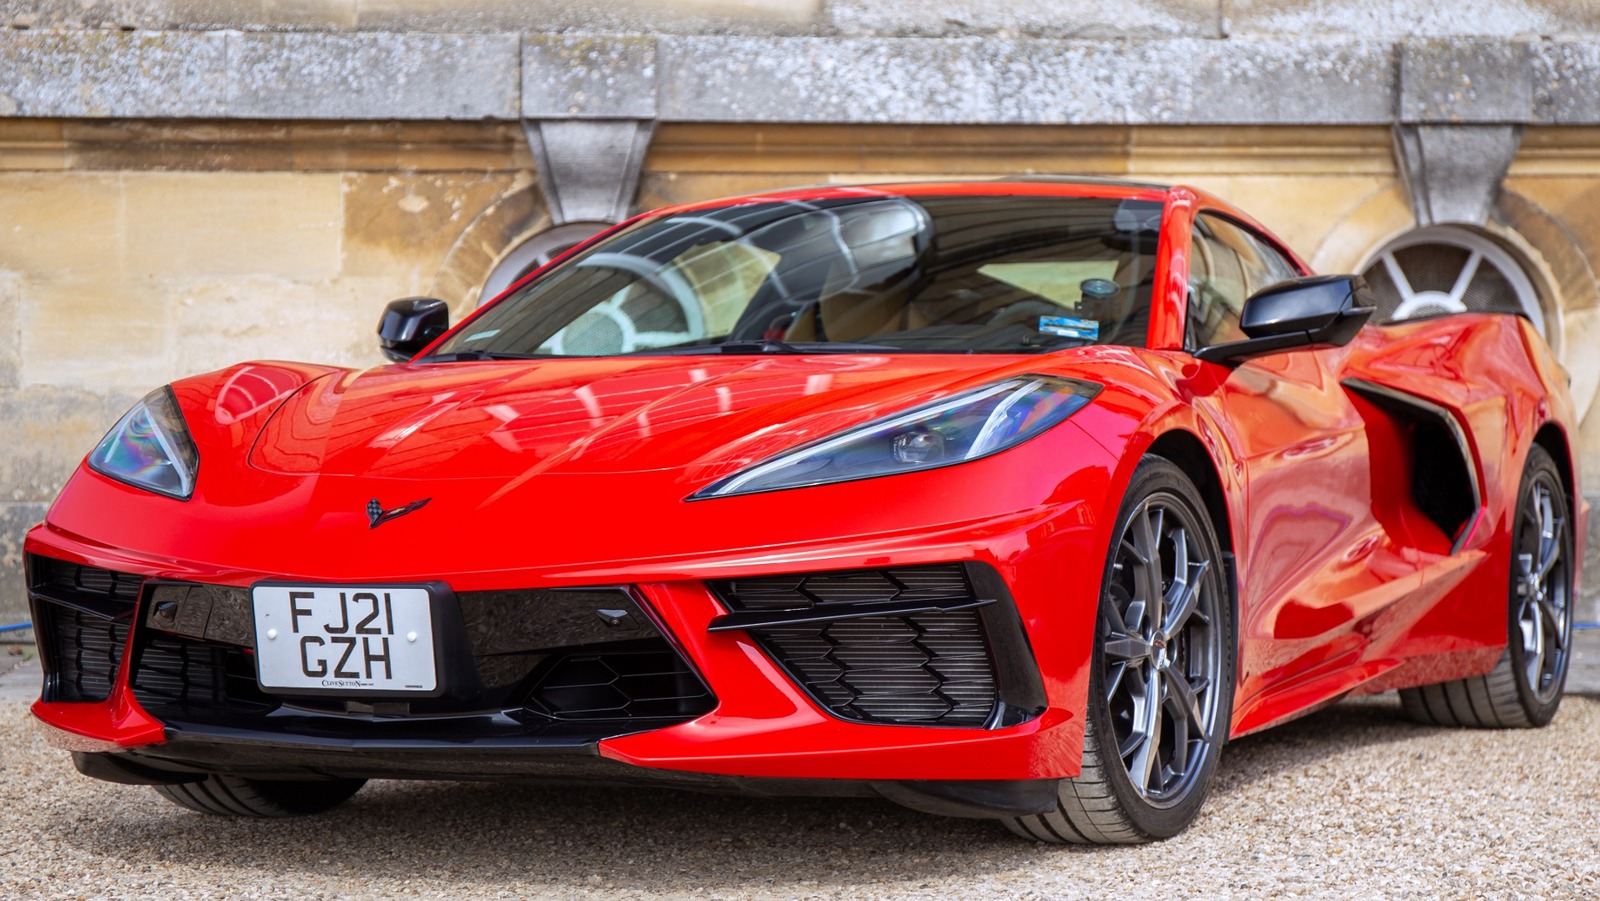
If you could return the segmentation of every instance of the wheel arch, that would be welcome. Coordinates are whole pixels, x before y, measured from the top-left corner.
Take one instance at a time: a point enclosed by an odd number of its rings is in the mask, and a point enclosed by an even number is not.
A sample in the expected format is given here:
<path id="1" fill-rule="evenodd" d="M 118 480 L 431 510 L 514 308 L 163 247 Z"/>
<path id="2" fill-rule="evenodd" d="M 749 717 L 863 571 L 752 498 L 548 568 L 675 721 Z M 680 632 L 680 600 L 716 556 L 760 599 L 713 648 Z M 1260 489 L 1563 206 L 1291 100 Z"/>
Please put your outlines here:
<path id="1" fill-rule="evenodd" d="M 1582 498 L 1578 497 L 1570 447 L 1566 433 L 1555 421 L 1547 421 L 1539 428 L 1534 437 L 1533 444 L 1543 447 L 1552 457 L 1559 473 L 1573 511 L 1581 510 Z"/>
<path id="2" fill-rule="evenodd" d="M 1216 463 L 1200 438 L 1186 429 L 1176 428 L 1161 434 L 1145 452 L 1171 461 L 1190 479 L 1199 492 L 1223 553 L 1224 563 L 1224 582 L 1232 614 L 1229 618 L 1232 633 L 1228 639 L 1233 649 L 1235 690 L 1237 686 L 1240 646 L 1239 638 L 1242 613 L 1240 585 L 1233 541 L 1232 521 L 1223 485 Z M 1227 745 L 1231 729 L 1225 729 L 1221 741 Z M 1233 715 L 1231 710 L 1225 714 L 1230 723 Z"/>
<path id="3" fill-rule="evenodd" d="M 1206 507 L 1205 511 L 1211 521 L 1223 550 L 1229 553 L 1233 551 L 1231 523 L 1220 477 L 1215 464 L 1202 441 L 1190 431 L 1179 428 L 1161 434 L 1144 453 L 1163 457 L 1179 467 L 1198 489 Z"/>

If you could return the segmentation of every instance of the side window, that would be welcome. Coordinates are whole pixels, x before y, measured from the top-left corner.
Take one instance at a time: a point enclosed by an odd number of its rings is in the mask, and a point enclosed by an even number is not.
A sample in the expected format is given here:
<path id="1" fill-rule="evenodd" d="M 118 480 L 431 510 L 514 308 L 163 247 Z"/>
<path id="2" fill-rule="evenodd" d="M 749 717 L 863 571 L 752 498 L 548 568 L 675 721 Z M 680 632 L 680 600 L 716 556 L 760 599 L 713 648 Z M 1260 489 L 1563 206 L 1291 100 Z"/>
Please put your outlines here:
<path id="1" fill-rule="evenodd" d="M 1192 241 L 1189 313 L 1191 347 L 1198 347 L 1245 338 L 1237 326 L 1245 298 L 1265 288 L 1300 274 L 1294 265 L 1268 242 L 1233 222 L 1208 213 L 1201 213 L 1196 220 Z"/>
<path id="2" fill-rule="evenodd" d="M 1249 288 L 1239 254 L 1219 232 L 1224 229 L 1231 231 L 1230 237 L 1237 237 L 1238 229 L 1225 221 L 1202 213 L 1195 221 L 1190 248 L 1189 294 L 1186 328 L 1189 347 L 1194 348 L 1241 339 L 1245 337 L 1239 328 L 1239 315 Z"/>
<path id="3" fill-rule="evenodd" d="M 1228 223 L 1224 223 L 1236 234 L 1239 241 L 1237 247 L 1250 285 L 1249 290 L 1251 294 L 1290 278 L 1298 277 L 1299 273 L 1283 255 L 1262 238 L 1248 231 Z"/>

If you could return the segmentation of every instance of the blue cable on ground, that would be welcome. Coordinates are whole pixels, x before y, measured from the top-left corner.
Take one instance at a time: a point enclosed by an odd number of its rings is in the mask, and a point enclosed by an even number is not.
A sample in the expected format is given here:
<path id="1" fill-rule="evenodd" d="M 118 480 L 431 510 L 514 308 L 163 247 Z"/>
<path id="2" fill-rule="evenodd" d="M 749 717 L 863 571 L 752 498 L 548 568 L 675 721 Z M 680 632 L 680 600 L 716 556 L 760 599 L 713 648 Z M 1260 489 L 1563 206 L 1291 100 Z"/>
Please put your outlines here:
<path id="1" fill-rule="evenodd" d="M 1573 628 L 1579 630 L 1595 630 L 1600 629 L 1600 622 L 1578 622 L 1573 624 Z"/>

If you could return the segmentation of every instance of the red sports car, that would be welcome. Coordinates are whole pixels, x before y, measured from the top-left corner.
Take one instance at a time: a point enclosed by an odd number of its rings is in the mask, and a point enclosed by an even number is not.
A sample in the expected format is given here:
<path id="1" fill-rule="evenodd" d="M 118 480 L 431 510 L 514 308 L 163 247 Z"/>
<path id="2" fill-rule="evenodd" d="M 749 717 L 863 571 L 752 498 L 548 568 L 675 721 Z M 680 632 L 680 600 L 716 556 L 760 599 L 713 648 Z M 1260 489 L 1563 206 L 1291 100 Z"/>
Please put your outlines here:
<path id="1" fill-rule="evenodd" d="M 1429 724 L 1508 727 L 1546 724 L 1563 694 L 1584 515 L 1570 448 L 1576 425 L 1563 374 L 1529 322 L 1505 315 L 1461 315 L 1376 327 L 1361 279 L 1319 276 L 1244 213 L 1197 189 L 1092 180 L 1016 180 L 808 188 L 675 207 L 634 218 L 535 273 L 451 330 L 443 302 L 412 298 L 389 305 L 379 335 L 396 364 L 365 371 L 266 361 L 184 379 L 148 394 L 95 447 L 26 544 L 28 584 L 47 678 L 35 712 L 87 776 L 145 785 L 194 810 L 243 815 L 305 814 L 338 805 L 370 778 L 589 780 L 776 794 L 877 795 L 929 813 L 996 818 L 1042 841 L 1129 842 L 1174 835 L 1195 818 L 1225 743 L 1350 695 L 1399 689 L 1407 712 Z"/>

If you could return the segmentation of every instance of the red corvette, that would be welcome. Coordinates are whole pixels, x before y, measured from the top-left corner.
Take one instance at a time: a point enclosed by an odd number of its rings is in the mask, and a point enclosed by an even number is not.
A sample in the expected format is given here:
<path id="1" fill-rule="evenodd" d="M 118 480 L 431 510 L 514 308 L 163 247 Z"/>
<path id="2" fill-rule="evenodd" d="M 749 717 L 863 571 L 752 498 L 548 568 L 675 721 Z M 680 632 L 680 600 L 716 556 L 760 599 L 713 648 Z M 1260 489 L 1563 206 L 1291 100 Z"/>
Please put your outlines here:
<path id="1" fill-rule="evenodd" d="M 926 812 L 1000 819 L 1043 841 L 1124 842 L 1171 836 L 1195 818 L 1225 742 L 1354 694 L 1400 689 L 1406 710 L 1424 723 L 1532 727 L 1550 721 L 1563 693 L 1583 524 L 1566 379 L 1530 323 L 1507 315 L 1463 315 L 1378 327 L 1361 279 L 1317 276 L 1247 215 L 1198 190 L 1114 182 L 1026 180 L 792 190 L 672 208 L 629 221 L 531 276 L 451 330 L 443 302 L 412 298 L 389 305 L 379 335 L 396 364 L 366 371 L 263 361 L 181 380 L 148 394 L 93 450 L 26 543 L 28 582 L 47 678 L 34 712 L 90 777 L 144 785 L 194 810 L 249 816 L 316 812 L 345 801 L 369 778 L 574 779 L 783 794 L 878 795 Z"/>

